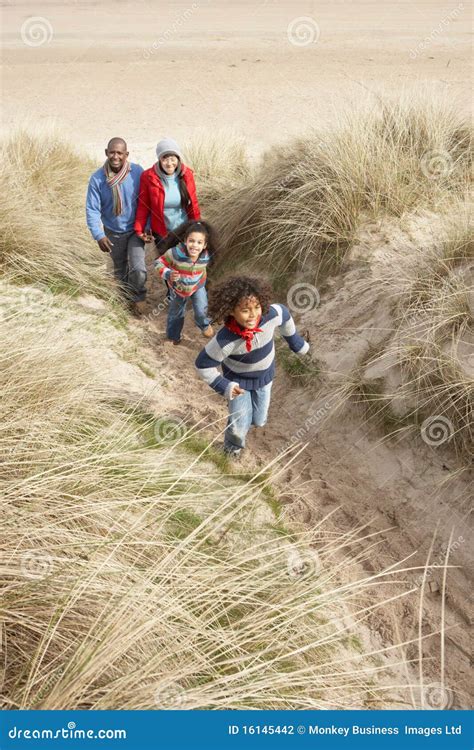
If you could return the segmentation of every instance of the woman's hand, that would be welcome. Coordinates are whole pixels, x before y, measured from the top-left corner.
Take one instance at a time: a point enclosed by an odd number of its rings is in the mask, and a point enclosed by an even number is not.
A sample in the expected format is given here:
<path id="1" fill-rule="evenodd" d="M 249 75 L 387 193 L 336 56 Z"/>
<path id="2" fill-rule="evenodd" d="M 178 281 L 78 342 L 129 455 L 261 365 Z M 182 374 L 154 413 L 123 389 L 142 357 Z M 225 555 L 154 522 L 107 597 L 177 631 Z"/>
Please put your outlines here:
<path id="1" fill-rule="evenodd" d="M 239 395 L 241 395 L 245 393 L 245 390 L 240 387 L 241 386 L 235 385 L 232 388 L 231 393 L 231 397 L 233 398 Z"/>
<path id="2" fill-rule="evenodd" d="M 146 231 L 140 234 L 137 233 L 137 235 L 143 242 L 148 243 L 153 241 L 153 234 L 150 232 L 146 232 Z"/>

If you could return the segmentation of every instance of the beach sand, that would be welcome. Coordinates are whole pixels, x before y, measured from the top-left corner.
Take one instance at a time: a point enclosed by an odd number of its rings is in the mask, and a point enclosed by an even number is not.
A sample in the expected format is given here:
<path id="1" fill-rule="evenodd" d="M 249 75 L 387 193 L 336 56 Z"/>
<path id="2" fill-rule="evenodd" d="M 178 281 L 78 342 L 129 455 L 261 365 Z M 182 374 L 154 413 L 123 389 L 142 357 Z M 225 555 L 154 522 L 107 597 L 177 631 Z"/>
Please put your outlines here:
<path id="1" fill-rule="evenodd" d="M 3 130 L 22 123 L 46 124 L 55 123 L 99 159 L 110 136 L 121 135 L 129 142 L 131 158 L 149 166 L 153 159 L 156 142 L 165 134 L 186 141 L 198 132 L 232 131 L 245 136 L 250 153 L 259 153 L 267 144 L 279 142 L 333 116 L 342 104 L 386 92 L 396 92 L 430 84 L 456 100 L 460 108 L 467 109 L 470 99 L 470 22 L 468 2 L 448 6 L 441 0 L 422 2 L 272 2 L 153 2 L 149 0 L 94 2 L 71 0 L 64 2 L 5 2 L 1 3 L 3 27 Z"/>

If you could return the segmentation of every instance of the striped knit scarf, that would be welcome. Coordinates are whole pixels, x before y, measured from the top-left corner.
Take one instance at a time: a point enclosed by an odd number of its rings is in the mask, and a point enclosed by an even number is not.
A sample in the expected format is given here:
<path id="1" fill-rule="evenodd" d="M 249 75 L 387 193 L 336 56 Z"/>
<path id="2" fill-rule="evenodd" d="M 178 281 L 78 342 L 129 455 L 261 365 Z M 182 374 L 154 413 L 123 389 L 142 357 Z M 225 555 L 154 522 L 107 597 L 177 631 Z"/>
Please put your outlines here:
<path id="1" fill-rule="evenodd" d="M 245 340 L 246 349 L 247 353 L 251 351 L 252 341 L 255 333 L 262 332 L 263 329 L 258 327 L 259 320 L 256 326 L 252 329 L 246 328 L 242 328 L 233 317 L 230 317 L 228 321 L 224 325 L 232 332 L 240 336 Z"/>
<path id="2" fill-rule="evenodd" d="M 120 188 L 120 184 L 125 180 L 131 168 L 130 163 L 126 160 L 119 172 L 113 172 L 107 160 L 104 164 L 104 171 L 108 184 L 112 191 L 113 197 L 113 205 L 114 215 L 119 216 L 122 212 L 122 200 Z"/>

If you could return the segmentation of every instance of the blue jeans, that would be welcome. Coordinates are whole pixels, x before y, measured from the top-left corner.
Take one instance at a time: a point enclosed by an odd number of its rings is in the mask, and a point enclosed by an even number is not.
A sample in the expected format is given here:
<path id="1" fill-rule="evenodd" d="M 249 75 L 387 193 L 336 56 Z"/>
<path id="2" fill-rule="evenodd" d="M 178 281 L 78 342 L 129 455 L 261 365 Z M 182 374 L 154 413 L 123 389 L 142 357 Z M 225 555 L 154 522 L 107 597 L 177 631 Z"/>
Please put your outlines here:
<path id="1" fill-rule="evenodd" d="M 270 403 L 272 382 L 271 382 L 259 389 L 248 391 L 228 401 L 229 411 L 229 415 L 224 440 L 224 450 L 231 452 L 238 452 L 245 447 L 245 439 L 251 424 L 262 428 L 266 422 Z"/>
<path id="2" fill-rule="evenodd" d="M 167 328 L 166 332 L 167 338 L 176 341 L 180 340 L 183 326 L 187 300 L 191 299 L 193 307 L 195 322 L 198 327 L 203 331 L 211 324 L 207 316 L 207 308 L 208 302 L 206 289 L 203 285 L 193 293 L 190 298 L 185 298 L 181 297 L 171 288 L 168 312 Z"/>

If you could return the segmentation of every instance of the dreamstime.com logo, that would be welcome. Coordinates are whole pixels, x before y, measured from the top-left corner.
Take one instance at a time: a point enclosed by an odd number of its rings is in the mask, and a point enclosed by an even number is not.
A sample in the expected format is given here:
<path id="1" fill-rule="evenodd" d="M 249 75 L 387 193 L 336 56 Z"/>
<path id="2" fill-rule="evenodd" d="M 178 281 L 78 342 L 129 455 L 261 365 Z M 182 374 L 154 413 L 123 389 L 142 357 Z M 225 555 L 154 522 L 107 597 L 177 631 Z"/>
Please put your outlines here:
<path id="1" fill-rule="evenodd" d="M 23 288 L 20 294 L 20 304 L 22 313 L 36 314 L 52 306 L 54 302 L 54 296 L 50 289 L 44 284 L 38 282 L 33 285 Z"/>
<path id="2" fill-rule="evenodd" d="M 160 47 L 162 47 L 180 32 L 181 28 L 199 7 L 198 3 L 193 3 L 190 7 L 186 8 L 179 16 L 177 16 L 173 22 L 153 44 L 148 48 L 141 50 L 141 55 L 144 60 L 148 60 Z"/>
<path id="3" fill-rule="evenodd" d="M 76 724 L 73 720 L 67 723 L 67 728 L 63 727 L 59 729 L 48 729 L 44 728 L 40 729 L 25 729 L 14 726 L 8 732 L 9 739 L 37 739 L 41 740 L 48 739 L 100 739 L 121 740 L 127 738 L 127 730 L 123 729 L 86 729 L 77 729 Z"/>
<path id="4" fill-rule="evenodd" d="M 464 8 L 464 4 L 462 2 L 439 21 L 438 26 L 432 29 L 429 35 L 422 40 L 415 48 L 410 49 L 410 57 L 414 59 L 431 45 L 437 38 L 439 36 L 444 33 L 451 22 L 457 19 L 457 17 Z"/>
<path id="5" fill-rule="evenodd" d="M 296 432 L 292 434 L 288 442 L 288 446 L 297 442 L 303 441 L 308 434 L 314 431 L 314 428 L 328 416 L 331 410 L 331 405 L 329 401 L 327 401 L 315 408 L 313 403 L 313 410 L 305 420 L 303 424 L 298 428 Z"/>
<path id="6" fill-rule="evenodd" d="M 458 550 L 463 545 L 465 541 L 464 537 L 461 534 L 457 539 L 450 544 L 449 547 L 445 544 L 443 544 L 437 556 L 431 564 L 426 568 L 426 572 L 420 573 L 415 580 L 415 584 L 417 587 L 421 587 L 424 581 L 429 583 L 430 579 L 433 574 L 433 569 L 440 568 L 442 567 L 446 558 L 446 553 L 450 555 Z"/>

